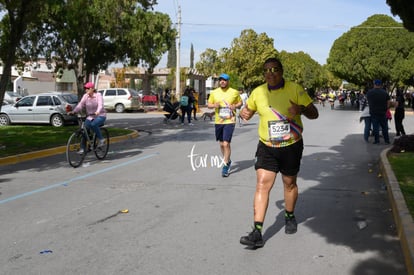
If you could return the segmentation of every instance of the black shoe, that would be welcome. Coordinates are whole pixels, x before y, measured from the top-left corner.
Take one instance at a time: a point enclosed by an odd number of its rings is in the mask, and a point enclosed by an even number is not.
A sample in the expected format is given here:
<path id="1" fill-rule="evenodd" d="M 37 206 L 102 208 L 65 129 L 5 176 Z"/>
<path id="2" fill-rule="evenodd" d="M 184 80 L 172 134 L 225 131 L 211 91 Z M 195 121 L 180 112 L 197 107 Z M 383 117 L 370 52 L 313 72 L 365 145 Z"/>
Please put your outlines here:
<path id="1" fill-rule="evenodd" d="M 288 234 L 293 234 L 297 232 L 297 223 L 295 218 L 294 216 L 292 217 L 285 217 L 285 233 Z"/>
<path id="2" fill-rule="evenodd" d="M 247 246 L 255 248 L 263 247 L 264 245 L 264 243 L 261 232 L 257 229 L 254 229 L 253 231 L 246 236 L 242 236 L 240 239 L 240 243 Z"/>

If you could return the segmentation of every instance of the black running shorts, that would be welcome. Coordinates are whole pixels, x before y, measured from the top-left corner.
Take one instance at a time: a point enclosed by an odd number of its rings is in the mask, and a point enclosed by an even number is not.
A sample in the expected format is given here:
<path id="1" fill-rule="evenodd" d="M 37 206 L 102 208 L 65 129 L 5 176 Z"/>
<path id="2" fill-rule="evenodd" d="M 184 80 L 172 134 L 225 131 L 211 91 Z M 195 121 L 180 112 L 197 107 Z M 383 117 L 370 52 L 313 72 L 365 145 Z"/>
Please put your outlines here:
<path id="1" fill-rule="evenodd" d="M 265 144 L 259 141 L 255 157 L 255 169 L 263 169 L 275 172 L 276 173 L 280 172 L 284 175 L 291 176 L 297 175 L 300 169 L 300 165 L 303 151 L 304 148 L 303 143 L 303 139 L 291 145 L 284 147 L 279 148 L 266 146 Z"/>

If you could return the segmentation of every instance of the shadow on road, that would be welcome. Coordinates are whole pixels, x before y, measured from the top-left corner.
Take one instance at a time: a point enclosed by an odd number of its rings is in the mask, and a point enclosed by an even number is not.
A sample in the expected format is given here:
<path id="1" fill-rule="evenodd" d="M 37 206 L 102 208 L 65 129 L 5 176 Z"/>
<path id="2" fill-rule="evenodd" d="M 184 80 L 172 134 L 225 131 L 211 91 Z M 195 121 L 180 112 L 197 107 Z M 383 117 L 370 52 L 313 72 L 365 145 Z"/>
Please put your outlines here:
<path id="1" fill-rule="evenodd" d="M 301 170 L 298 180 L 298 184 L 300 191 L 296 212 L 299 226 L 306 226 L 316 233 L 324 237 L 328 243 L 348 247 L 351 252 L 373 254 L 368 260 L 362 260 L 354 269 L 353 274 L 406 274 L 405 266 L 395 264 L 402 261 L 393 261 L 402 257 L 399 240 L 396 232 L 394 223 L 388 225 L 383 221 L 393 221 L 391 208 L 379 168 L 379 160 L 380 152 L 387 147 L 383 145 L 376 145 L 364 143 L 361 135 L 347 135 L 342 141 L 340 145 L 329 148 L 331 152 L 315 153 L 303 157 Z M 263 234 L 266 241 L 284 228 L 284 209 L 283 200 L 274 202 L 276 207 L 279 211 L 272 224 Z M 316 183 L 305 187 L 302 179 Z M 317 253 L 323 257 L 327 257 L 322 250 Z M 313 148 L 320 145 L 305 145 Z"/>

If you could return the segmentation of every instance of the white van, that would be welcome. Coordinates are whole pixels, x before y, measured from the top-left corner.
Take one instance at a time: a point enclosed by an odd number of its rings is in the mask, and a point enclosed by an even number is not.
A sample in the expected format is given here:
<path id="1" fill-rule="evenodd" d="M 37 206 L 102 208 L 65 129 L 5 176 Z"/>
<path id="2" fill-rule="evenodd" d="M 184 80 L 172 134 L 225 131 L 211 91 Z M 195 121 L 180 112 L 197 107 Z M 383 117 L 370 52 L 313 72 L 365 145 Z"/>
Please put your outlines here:
<path id="1" fill-rule="evenodd" d="M 105 109 L 110 110 L 115 110 L 116 112 L 121 113 L 127 110 L 129 111 L 141 109 L 141 99 L 137 92 L 133 89 L 129 88 L 108 88 L 110 89 L 97 90 L 103 95 L 104 105 Z"/>

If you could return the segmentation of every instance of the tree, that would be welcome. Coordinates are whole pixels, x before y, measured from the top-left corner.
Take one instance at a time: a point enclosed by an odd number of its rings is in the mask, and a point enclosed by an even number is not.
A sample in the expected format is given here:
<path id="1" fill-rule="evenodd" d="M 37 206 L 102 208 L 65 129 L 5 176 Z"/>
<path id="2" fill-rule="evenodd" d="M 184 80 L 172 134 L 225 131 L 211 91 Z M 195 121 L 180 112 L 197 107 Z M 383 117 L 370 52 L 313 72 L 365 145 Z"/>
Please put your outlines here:
<path id="1" fill-rule="evenodd" d="M 139 9 L 135 16 L 131 17 L 132 22 L 133 23 L 123 29 L 124 34 L 121 36 L 114 36 L 120 41 L 125 41 L 119 45 L 121 45 L 121 52 L 125 55 L 121 58 L 129 64 L 127 65 L 134 66 L 142 65 L 147 68 L 146 73 L 144 87 L 144 94 L 150 94 L 150 85 L 152 78 L 152 74 L 155 67 L 160 61 L 163 54 L 170 49 L 172 44 L 174 44 L 176 34 L 174 29 L 173 31 L 171 21 L 168 15 L 157 12 L 145 12 Z"/>
<path id="2" fill-rule="evenodd" d="M 351 29 L 336 40 L 331 49 L 327 63 L 328 69 L 340 78 L 361 86 L 370 83 L 373 79 L 377 78 L 381 79 L 385 82 L 390 81 L 396 81 L 397 76 L 393 72 L 393 68 L 401 65 L 403 60 L 406 60 L 412 54 L 414 42 L 414 35 L 405 30 L 400 23 L 394 21 L 391 17 L 384 15 L 373 15 L 360 25 Z"/>
<path id="3" fill-rule="evenodd" d="M 194 68 L 194 49 L 193 44 L 191 44 L 190 53 L 190 68 Z"/>
<path id="4" fill-rule="evenodd" d="M 167 68 L 176 68 L 177 60 L 177 52 L 175 40 L 171 45 L 170 49 L 168 50 L 167 61 Z"/>
<path id="5" fill-rule="evenodd" d="M 401 19 L 403 21 L 404 27 L 408 29 L 410 31 L 414 31 L 414 2 L 411 0 L 387 0 L 386 3 L 391 7 L 391 11 L 393 15 L 398 15 Z"/>
<path id="6" fill-rule="evenodd" d="M 212 49 L 208 49 L 200 55 L 200 60 L 196 65 L 197 70 L 207 76 L 216 76 L 221 72 L 227 72 L 232 78 L 231 84 L 239 89 L 240 85 L 249 91 L 264 82 L 263 73 L 263 64 L 266 59 L 270 57 L 279 57 L 284 65 L 285 71 L 285 78 L 299 83 L 310 91 L 314 91 L 318 88 L 324 86 L 323 81 L 328 78 L 327 71 L 307 54 L 303 52 L 294 53 L 290 53 L 283 51 L 279 54 L 273 45 L 273 39 L 268 37 L 266 33 L 258 34 L 250 29 L 242 31 L 240 37 L 233 40 L 230 48 L 222 48 L 219 53 Z"/>
<path id="7" fill-rule="evenodd" d="M 334 90 L 338 90 L 342 84 L 342 79 L 335 76 L 332 72 L 327 69 L 327 65 L 323 65 L 323 71 L 324 71 L 322 75 L 321 83 L 320 87 L 325 89 L 329 89 L 330 88 Z"/>
<path id="8" fill-rule="evenodd" d="M 321 65 L 314 60 L 307 54 L 301 51 L 294 53 L 289 53 L 283 50 L 280 54 L 280 58 L 282 62 L 284 69 L 284 78 L 288 80 L 293 81 L 298 83 L 308 90 L 315 91 L 317 88 L 322 86 L 322 82 L 324 70 L 323 70 Z"/>
<path id="9" fill-rule="evenodd" d="M 119 32 L 115 39 L 125 42 L 120 44 L 122 48 L 122 53 L 124 53 L 123 60 L 127 61 L 129 65 L 134 65 L 145 64 L 151 72 L 159 62 L 163 54 L 168 51 L 175 40 L 176 33 L 172 28 L 172 23 L 168 15 L 158 12 L 146 12 L 142 10 L 138 10 L 136 14 L 131 18 L 132 22 L 128 27 L 124 29 L 120 37 Z"/>
<path id="10" fill-rule="evenodd" d="M 240 37 L 233 40 L 231 46 L 225 54 L 225 62 L 223 62 L 223 71 L 238 76 L 243 87 L 250 89 L 262 83 L 263 83 L 263 64 L 266 59 L 270 57 L 275 57 L 279 54 L 274 47 L 274 43 L 273 39 L 268 37 L 266 33 L 257 34 L 254 30 L 250 29 L 242 30 Z"/>
<path id="11" fill-rule="evenodd" d="M 190 69 L 188 75 L 190 79 L 190 83 L 189 85 L 190 87 L 194 87 L 194 83 L 195 83 L 193 76 L 192 78 L 191 76 L 193 72 L 194 66 L 194 48 L 192 43 L 191 42 L 190 55 Z"/>
<path id="12" fill-rule="evenodd" d="M 216 50 L 208 49 L 200 55 L 200 60 L 196 65 L 197 70 L 207 76 L 216 76 L 222 72 L 225 72 L 230 75 L 232 79 L 231 83 L 235 86 L 242 86 L 247 89 L 250 89 L 263 82 L 263 61 L 269 57 L 274 57 L 278 54 L 273 45 L 273 39 L 269 38 L 265 33 L 259 34 L 250 29 L 242 30 L 240 37 L 233 40 L 230 48 L 222 48 L 219 54 Z"/>
<path id="13" fill-rule="evenodd" d="M 87 81 L 90 74 L 106 68 L 111 62 L 122 62 L 130 64 L 146 63 L 149 68 L 154 68 L 159 62 L 162 55 L 170 46 L 169 42 L 172 35 L 170 20 L 166 14 L 148 12 L 149 8 L 156 4 L 155 0 L 114 1 L 110 0 L 49 0 L 49 5 L 43 5 L 43 1 L 34 1 L 23 0 L 14 2 L 29 2 L 34 5 L 31 9 L 34 13 L 33 18 L 37 14 L 45 15 L 28 29 L 27 34 L 17 43 L 22 43 L 22 52 L 28 53 L 34 59 L 40 55 L 45 57 L 50 61 L 54 60 L 60 68 L 73 68 L 77 78 L 78 94 L 83 94 L 83 83 Z M 22 14 L 14 10 L 12 14 Z"/>
<path id="14" fill-rule="evenodd" d="M 215 76 L 217 73 L 218 69 L 221 65 L 219 62 L 219 58 L 218 53 L 216 50 L 209 48 L 200 55 L 200 61 L 196 63 L 196 68 L 200 73 L 205 75 L 206 76 Z"/>
<path id="15" fill-rule="evenodd" d="M 3 72 L 0 81 L 0 102 L 3 102 L 5 92 L 11 80 L 11 68 L 18 60 L 16 52 L 24 53 L 20 47 L 20 44 L 25 35 L 29 25 L 39 24 L 45 14 L 43 11 L 47 5 L 53 5 L 61 1 L 29 0 L 16 0 L 10 1 L 4 0 L 0 0 L 0 12 L 6 12 L 0 23 L 0 58 L 3 64 Z"/>

